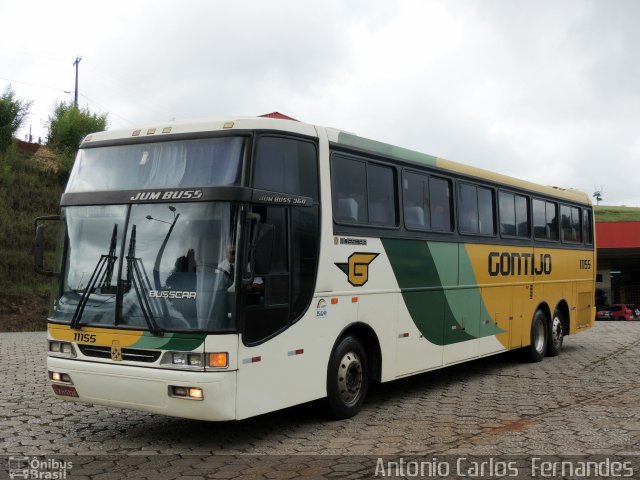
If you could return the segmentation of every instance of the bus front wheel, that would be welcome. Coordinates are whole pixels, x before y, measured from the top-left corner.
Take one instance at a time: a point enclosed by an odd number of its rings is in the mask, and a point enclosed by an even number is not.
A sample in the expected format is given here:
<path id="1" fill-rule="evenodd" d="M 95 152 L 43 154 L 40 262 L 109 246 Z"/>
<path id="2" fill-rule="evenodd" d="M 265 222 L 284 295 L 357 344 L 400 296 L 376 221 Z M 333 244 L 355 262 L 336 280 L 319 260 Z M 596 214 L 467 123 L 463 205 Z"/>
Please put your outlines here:
<path id="1" fill-rule="evenodd" d="M 366 351 L 359 340 L 354 336 L 348 335 L 339 342 L 332 353 L 328 366 L 326 407 L 328 415 L 335 419 L 343 419 L 352 417 L 359 411 L 365 399 L 367 393 L 369 376 Z"/>
<path id="2" fill-rule="evenodd" d="M 528 359 L 533 362 L 539 362 L 544 358 L 547 348 L 547 318 L 543 311 L 537 310 L 533 318 L 531 328 L 531 342 L 527 352 Z"/>

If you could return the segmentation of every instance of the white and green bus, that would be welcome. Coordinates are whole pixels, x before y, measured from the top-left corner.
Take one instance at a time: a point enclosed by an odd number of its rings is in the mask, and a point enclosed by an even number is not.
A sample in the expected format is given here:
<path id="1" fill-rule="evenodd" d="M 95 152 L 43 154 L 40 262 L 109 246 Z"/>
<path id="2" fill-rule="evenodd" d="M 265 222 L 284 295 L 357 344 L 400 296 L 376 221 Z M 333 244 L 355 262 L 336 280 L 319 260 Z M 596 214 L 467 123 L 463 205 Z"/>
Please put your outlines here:
<path id="1" fill-rule="evenodd" d="M 565 337 L 593 326 L 595 264 L 592 209 L 588 195 L 576 191 L 545 187 L 355 136 L 345 132 L 294 121 L 262 118 L 236 118 L 94 133 L 83 140 L 62 199 L 59 215 L 36 219 L 36 271 L 53 276 L 53 291 L 48 323 L 48 370 L 54 394 L 61 399 L 213 421 L 241 419 L 321 398 L 333 417 L 345 418 L 358 413 L 371 382 L 384 382 L 519 348 L 535 361 L 559 354 Z M 55 264 L 46 272 L 43 263 L 44 221 L 56 219 L 60 226 Z"/>

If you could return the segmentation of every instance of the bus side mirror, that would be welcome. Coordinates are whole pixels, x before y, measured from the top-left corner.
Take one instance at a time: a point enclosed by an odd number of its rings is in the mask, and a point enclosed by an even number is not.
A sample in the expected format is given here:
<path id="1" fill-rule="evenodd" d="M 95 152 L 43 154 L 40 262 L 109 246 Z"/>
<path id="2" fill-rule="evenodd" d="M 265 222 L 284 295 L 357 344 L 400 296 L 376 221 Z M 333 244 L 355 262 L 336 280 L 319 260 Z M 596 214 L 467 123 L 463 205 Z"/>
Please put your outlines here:
<path id="1" fill-rule="evenodd" d="M 57 273 L 52 271 L 48 271 L 44 269 L 45 232 L 44 225 L 38 222 L 54 220 L 59 222 L 60 216 L 56 215 L 54 216 L 47 216 L 39 217 L 34 220 L 34 224 L 35 232 L 33 245 L 34 257 L 34 269 L 36 273 L 47 276 L 57 276 Z"/>
<path id="2" fill-rule="evenodd" d="M 261 223 L 257 225 L 257 230 L 254 254 L 254 270 L 256 275 L 267 275 L 271 269 L 273 246 L 275 238 L 275 226 L 272 224 L 267 224 Z"/>

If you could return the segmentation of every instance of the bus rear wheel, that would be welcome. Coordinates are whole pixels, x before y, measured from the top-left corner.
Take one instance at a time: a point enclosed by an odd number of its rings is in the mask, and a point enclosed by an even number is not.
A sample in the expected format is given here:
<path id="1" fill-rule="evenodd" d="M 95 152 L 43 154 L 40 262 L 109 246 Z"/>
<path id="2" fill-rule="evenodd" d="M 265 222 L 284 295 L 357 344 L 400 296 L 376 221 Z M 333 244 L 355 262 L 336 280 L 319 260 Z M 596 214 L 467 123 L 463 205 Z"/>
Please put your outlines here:
<path id="1" fill-rule="evenodd" d="M 537 310 L 533 318 L 531 328 L 531 343 L 527 350 L 527 358 L 532 362 L 540 362 L 544 357 L 547 350 L 548 339 L 547 330 L 547 318 L 543 311 Z"/>
<path id="2" fill-rule="evenodd" d="M 546 355 L 550 357 L 559 355 L 562 348 L 564 335 L 562 314 L 558 309 L 554 313 L 551 323 L 548 337 Z"/>
<path id="3" fill-rule="evenodd" d="M 364 402 L 367 392 L 369 375 L 366 351 L 359 340 L 354 336 L 348 335 L 339 342 L 332 353 L 328 367 L 326 409 L 330 417 L 336 419 L 342 419 L 349 418 L 357 414 Z"/>

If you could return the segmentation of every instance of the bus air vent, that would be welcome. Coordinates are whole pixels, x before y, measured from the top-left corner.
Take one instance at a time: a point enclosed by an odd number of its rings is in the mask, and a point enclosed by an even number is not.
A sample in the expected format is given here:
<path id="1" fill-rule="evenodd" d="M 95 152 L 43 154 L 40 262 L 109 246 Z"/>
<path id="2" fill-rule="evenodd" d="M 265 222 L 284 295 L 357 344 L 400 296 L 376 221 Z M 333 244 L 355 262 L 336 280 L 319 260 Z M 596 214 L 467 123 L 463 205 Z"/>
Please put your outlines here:
<path id="1" fill-rule="evenodd" d="M 124 348 L 122 350 L 122 360 L 148 363 L 152 363 L 158 360 L 161 352 L 158 351 Z M 101 346 L 81 344 L 80 343 L 79 348 L 83 355 L 90 357 L 111 359 L 111 348 L 107 346 Z"/>

